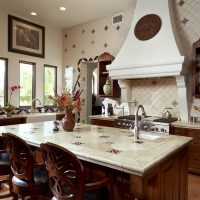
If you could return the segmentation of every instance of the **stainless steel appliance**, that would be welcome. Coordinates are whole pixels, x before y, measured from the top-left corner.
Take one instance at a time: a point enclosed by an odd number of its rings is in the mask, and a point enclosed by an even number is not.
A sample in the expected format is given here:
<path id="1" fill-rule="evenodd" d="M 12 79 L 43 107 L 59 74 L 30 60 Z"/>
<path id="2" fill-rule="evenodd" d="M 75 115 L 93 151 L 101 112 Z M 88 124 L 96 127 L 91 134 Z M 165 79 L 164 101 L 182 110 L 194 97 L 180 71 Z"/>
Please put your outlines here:
<path id="1" fill-rule="evenodd" d="M 139 117 L 138 115 L 139 127 L 141 131 L 149 132 L 153 132 L 160 133 L 169 134 L 169 131 L 170 123 L 177 120 L 177 118 L 170 118 L 168 119 L 164 118 L 152 117 L 148 116 L 144 118 L 143 119 L 140 115 Z M 133 129 L 134 125 L 135 117 L 135 115 L 129 115 L 125 116 L 122 116 L 115 120 L 114 126 L 118 128 L 129 129 Z"/>

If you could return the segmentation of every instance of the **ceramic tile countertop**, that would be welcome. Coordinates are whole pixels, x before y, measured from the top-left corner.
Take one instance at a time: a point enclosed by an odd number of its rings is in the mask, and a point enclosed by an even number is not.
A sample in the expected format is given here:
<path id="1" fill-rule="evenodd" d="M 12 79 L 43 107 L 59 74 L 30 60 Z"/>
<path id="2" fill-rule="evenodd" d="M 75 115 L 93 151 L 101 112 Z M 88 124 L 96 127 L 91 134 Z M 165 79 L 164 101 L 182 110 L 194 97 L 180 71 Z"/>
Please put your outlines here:
<path id="1" fill-rule="evenodd" d="M 176 121 L 172 123 L 171 124 L 172 127 L 189 128 L 196 129 L 200 129 L 200 122 L 194 122 L 180 121 Z"/>
<path id="2" fill-rule="evenodd" d="M 113 121 L 119 117 L 116 115 L 109 116 L 105 115 L 92 115 L 88 117 L 91 119 L 95 119 L 108 120 Z"/>
<path id="3" fill-rule="evenodd" d="M 4 132 L 9 132 L 17 135 L 25 140 L 30 144 L 34 146 L 39 146 L 41 143 L 50 142 L 60 145 L 76 154 L 79 158 L 87 161 L 116 169 L 141 176 L 147 172 L 150 169 L 172 153 L 188 144 L 192 138 L 179 136 L 162 134 L 148 134 L 141 132 L 140 136 L 144 139 L 140 139 L 141 144 L 133 143 L 133 137 L 128 130 L 84 124 L 76 124 L 73 132 L 64 132 L 61 125 L 59 125 L 59 132 L 53 132 L 53 121 L 43 122 L 23 124 L 18 125 L 2 126 L 0 128 L 0 134 Z"/>
<path id="4" fill-rule="evenodd" d="M 11 118 L 26 117 L 30 117 L 45 116 L 53 116 L 59 113 L 26 113 L 24 114 L 13 114 L 10 116 L 4 115 L 0 115 L 0 119 L 3 118 Z"/>

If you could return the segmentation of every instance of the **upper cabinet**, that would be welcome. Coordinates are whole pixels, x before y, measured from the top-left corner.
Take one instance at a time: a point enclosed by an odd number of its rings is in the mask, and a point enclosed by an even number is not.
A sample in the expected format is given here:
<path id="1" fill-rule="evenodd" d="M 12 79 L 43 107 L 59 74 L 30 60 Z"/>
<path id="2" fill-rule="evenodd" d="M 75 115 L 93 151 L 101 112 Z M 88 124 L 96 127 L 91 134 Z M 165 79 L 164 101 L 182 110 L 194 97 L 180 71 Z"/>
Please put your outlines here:
<path id="1" fill-rule="evenodd" d="M 118 80 L 112 80 L 109 78 L 109 74 L 107 70 L 106 69 L 106 65 L 107 65 L 111 64 L 114 59 L 114 57 L 110 54 L 106 52 L 102 54 L 98 57 L 98 72 L 99 78 L 98 89 L 98 93 L 100 97 L 117 98 L 119 98 L 121 94 L 121 91 L 118 82 Z"/>
<path id="2" fill-rule="evenodd" d="M 193 79 L 193 96 L 196 98 L 200 98 L 200 38 L 199 40 L 194 43 L 193 42 L 192 57 L 192 63 Z"/>

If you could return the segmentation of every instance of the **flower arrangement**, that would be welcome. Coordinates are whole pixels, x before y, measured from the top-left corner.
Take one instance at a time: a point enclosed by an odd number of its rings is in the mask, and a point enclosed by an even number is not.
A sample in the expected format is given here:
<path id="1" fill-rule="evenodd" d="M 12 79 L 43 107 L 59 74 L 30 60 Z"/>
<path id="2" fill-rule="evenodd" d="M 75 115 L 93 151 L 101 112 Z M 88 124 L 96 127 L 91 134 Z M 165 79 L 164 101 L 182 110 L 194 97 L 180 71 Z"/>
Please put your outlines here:
<path id="1" fill-rule="evenodd" d="M 60 110 L 69 109 L 70 109 L 74 112 L 80 112 L 82 108 L 83 104 L 81 101 L 80 96 L 84 89 L 85 88 L 76 90 L 75 87 L 76 87 L 76 83 L 72 92 L 71 92 L 65 88 L 62 88 L 61 93 L 62 94 L 57 94 L 54 96 L 50 95 L 47 97 L 55 103 L 53 104 L 58 106 Z"/>
<path id="2" fill-rule="evenodd" d="M 14 92 L 20 89 L 22 87 L 19 85 L 14 85 L 8 88 L 10 92 L 9 100 L 6 104 L 6 106 L 10 106 L 11 104 L 11 99 L 13 92 Z"/>
<path id="3" fill-rule="evenodd" d="M 7 102 L 5 107 L 3 109 L 7 114 L 9 117 L 11 115 L 15 108 L 11 103 L 11 99 L 13 92 L 14 92 L 20 89 L 22 87 L 18 85 L 14 85 L 8 88 L 10 92 L 9 98 L 8 102 Z"/>

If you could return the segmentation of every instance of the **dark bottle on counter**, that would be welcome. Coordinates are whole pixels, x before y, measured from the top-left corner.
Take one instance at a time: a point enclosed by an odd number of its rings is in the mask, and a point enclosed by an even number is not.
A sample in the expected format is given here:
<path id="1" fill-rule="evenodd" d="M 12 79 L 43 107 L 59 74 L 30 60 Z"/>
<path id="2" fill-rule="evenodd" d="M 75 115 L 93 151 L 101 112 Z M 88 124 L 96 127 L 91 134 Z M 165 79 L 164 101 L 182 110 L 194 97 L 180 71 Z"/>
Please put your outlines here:
<path id="1" fill-rule="evenodd" d="M 108 107 L 107 110 L 108 116 L 114 115 L 113 114 L 113 108 L 111 103 L 108 103 Z"/>

